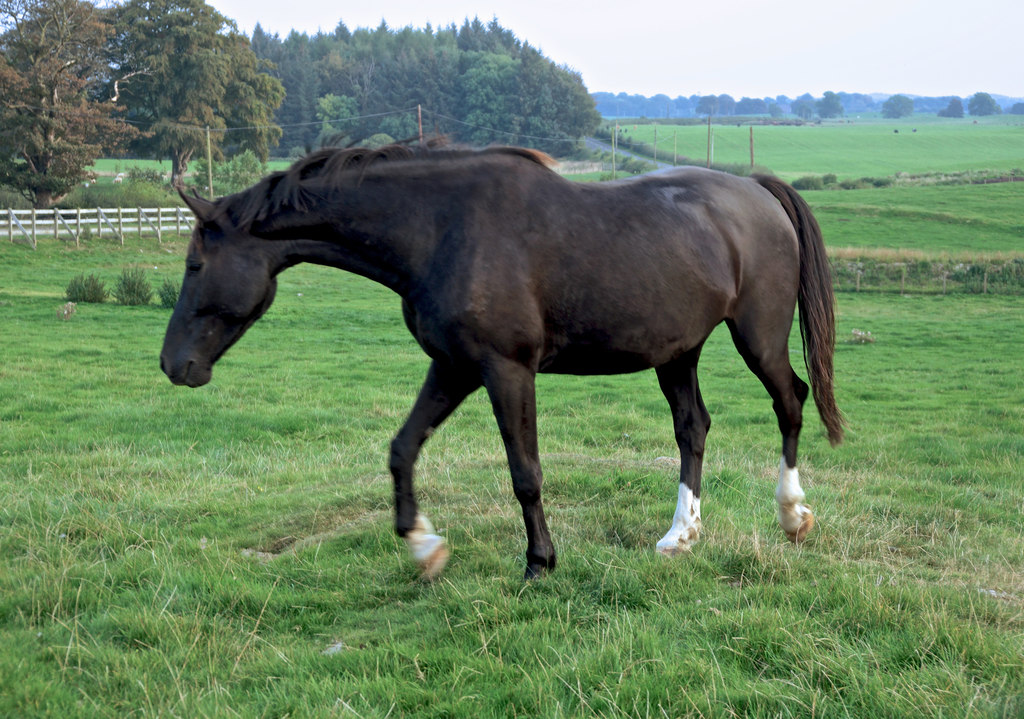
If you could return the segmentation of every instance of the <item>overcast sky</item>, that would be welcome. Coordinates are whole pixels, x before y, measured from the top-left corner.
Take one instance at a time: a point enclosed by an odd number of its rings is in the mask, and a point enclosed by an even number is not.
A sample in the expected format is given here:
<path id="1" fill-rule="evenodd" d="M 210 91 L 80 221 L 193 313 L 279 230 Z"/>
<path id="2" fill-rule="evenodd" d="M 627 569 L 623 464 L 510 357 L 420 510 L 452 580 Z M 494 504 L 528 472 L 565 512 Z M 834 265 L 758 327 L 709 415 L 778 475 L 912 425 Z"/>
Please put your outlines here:
<path id="1" fill-rule="evenodd" d="M 1020 52 L 1024 31 L 1024 0 L 755 0 L 642 2 L 592 0 L 581 4 L 542 0 L 387 0 L 331 3 L 320 0 L 206 0 L 249 35 L 257 22 L 268 32 L 285 36 L 293 29 L 306 33 L 331 32 L 341 20 L 350 29 L 378 26 L 383 19 L 391 28 L 460 25 L 467 16 L 488 22 L 493 18 L 556 62 L 580 72 L 589 90 L 655 95 L 731 94 L 735 99 L 832 91 L 968 96 L 978 91 L 1024 97 L 1024 57 Z"/>

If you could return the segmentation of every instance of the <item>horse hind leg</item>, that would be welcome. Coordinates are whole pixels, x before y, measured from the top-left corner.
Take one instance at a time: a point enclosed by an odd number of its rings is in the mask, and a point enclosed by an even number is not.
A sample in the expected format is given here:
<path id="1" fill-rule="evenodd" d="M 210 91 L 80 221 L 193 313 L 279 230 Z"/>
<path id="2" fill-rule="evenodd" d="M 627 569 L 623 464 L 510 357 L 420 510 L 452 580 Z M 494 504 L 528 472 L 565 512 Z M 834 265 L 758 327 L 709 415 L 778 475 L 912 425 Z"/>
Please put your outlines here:
<path id="1" fill-rule="evenodd" d="M 674 430 L 681 461 L 677 505 L 671 528 L 656 544 L 656 551 L 667 556 L 673 556 L 690 550 L 699 537 L 701 525 L 700 505 L 701 477 L 706 435 L 710 427 L 710 417 L 702 400 L 697 379 L 696 369 L 700 347 L 681 359 L 657 369 L 660 386 L 672 410 Z"/>
<path id="2" fill-rule="evenodd" d="M 802 410 L 810 388 L 793 371 L 788 358 L 788 331 L 777 333 L 783 340 L 775 342 L 760 342 L 758 338 L 745 331 L 732 321 L 728 323 L 735 345 L 751 370 L 759 379 L 772 397 L 782 439 L 782 453 L 779 476 L 775 493 L 779 523 L 789 540 L 795 543 L 802 542 L 815 523 L 813 512 L 804 502 L 806 497 L 800 484 L 797 466 L 797 451 L 802 422 Z"/>
<path id="3" fill-rule="evenodd" d="M 538 447 L 535 388 L 535 379 L 532 369 L 507 359 L 497 359 L 491 363 L 484 381 L 505 446 L 515 495 L 521 506 L 527 539 L 525 580 L 537 578 L 556 567 L 556 554 L 547 525 L 541 497 L 543 479 Z"/>

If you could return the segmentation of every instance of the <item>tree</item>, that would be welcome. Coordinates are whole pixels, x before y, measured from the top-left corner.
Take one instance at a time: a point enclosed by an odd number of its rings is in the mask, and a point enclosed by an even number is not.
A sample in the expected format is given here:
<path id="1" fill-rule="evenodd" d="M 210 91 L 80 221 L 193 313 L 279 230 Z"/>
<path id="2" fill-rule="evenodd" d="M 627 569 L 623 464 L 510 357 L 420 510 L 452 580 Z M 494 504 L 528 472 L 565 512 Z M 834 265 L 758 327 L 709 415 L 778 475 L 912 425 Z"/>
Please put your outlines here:
<path id="1" fill-rule="evenodd" d="M 890 97 L 882 104 L 882 116 L 886 118 L 895 119 L 912 115 L 914 110 L 914 103 L 910 98 L 904 95 L 898 94 Z"/>
<path id="2" fill-rule="evenodd" d="M 945 109 L 941 110 L 937 113 L 939 117 L 960 118 L 964 117 L 964 111 L 963 104 L 960 98 L 954 97 L 949 100 L 949 103 Z"/>
<path id="3" fill-rule="evenodd" d="M 815 106 L 813 100 L 803 98 L 799 98 L 791 103 L 791 112 L 802 119 L 807 120 L 814 116 Z"/>
<path id="4" fill-rule="evenodd" d="M 187 170 L 188 164 L 197 153 L 205 152 L 208 128 L 215 131 L 209 135 L 217 158 L 223 157 L 223 147 L 230 146 L 237 150 L 251 149 L 261 161 L 267 158 L 270 145 L 276 143 L 282 131 L 273 122 L 273 113 L 285 97 L 281 82 L 267 74 L 268 65 L 254 55 L 247 39 L 236 31 L 234 24 L 201 0 L 130 0 L 111 10 L 116 32 L 114 43 L 117 68 L 132 79 L 120 90 L 131 119 L 147 127 L 149 135 L 134 142 L 132 147 L 143 155 L 172 160 L 172 182 L 177 183 Z"/>
<path id="5" fill-rule="evenodd" d="M 765 100 L 756 98 L 743 97 L 736 105 L 735 112 L 738 115 L 757 115 L 769 113 L 769 107 Z"/>
<path id="6" fill-rule="evenodd" d="M 0 0 L 0 149 L 0 183 L 24 195 L 37 208 L 47 208 L 87 177 L 87 167 L 106 149 L 112 149 L 133 131 L 112 117 L 116 105 L 96 93 L 107 73 L 104 50 L 109 31 L 95 6 L 82 0 Z"/>
<path id="7" fill-rule="evenodd" d="M 1001 113 L 1001 108 L 992 97 L 989 93 L 978 92 L 969 99 L 968 104 L 968 110 L 971 116 L 986 116 Z"/>
<path id="8" fill-rule="evenodd" d="M 843 108 L 840 97 L 836 93 L 831 91 L 827 91 L 822 98 L 815 103 L 815 108 L 819 116 L 824 119 L 839 117 L 843 115 Z"/>
<path id="9" fill-rule="evenodd" d="M 711 116 L 716 115 L 719 110 L 719 97 L 712 95 L 705 96 L 701 96 L 696 105 L 696 112 L 698 115 Z"/>
<path id="10" fill-rule="evenodd" d="M 1024 115 L 1024 103 L 1018 102 L 1013 104 L 1010 108 L 1008 112 L 1015 115 Z"/>

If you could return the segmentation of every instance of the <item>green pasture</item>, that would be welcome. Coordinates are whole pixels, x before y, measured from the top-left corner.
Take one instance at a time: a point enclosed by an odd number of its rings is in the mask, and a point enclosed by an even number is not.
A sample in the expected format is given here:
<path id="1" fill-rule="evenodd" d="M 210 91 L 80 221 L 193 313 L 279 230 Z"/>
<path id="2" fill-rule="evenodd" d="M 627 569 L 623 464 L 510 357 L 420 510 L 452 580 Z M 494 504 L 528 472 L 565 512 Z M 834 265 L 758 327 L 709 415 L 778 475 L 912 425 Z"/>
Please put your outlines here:
<path id="1" fill-rule="evenodd" d="M 1010 172 L 1024 168 L 1024 122 L 1017 115 L 975 123 L 971 119 L 938 121 L 934 118 L 909 118 L 891 121 L 850 119 L 846 121 L 796 126 L 754 126 L 754 153 L 756 163 L 789 181 L 807 175 L 837 174 L 840 179 L 893 176 L 898 174 L 943 173 L 978 171 Z M 706 160 L 708 135 L 706 126 L 634 125 L 623 123 L 627 137 L 652 144 L 657 130 L 659 158 L 671 161 L 675 152 L 703 164 Z M 713 129 L 714 162 L 721 165 L 732 164 L 747 165 L 750 161 L 750 125 L 714 124 Z"/>
<path id="2" fill-rule="evenodd" d="M 453 558 L 440 581 L 424 585 L 391 528 L 392 489 L 387 471 L 388 443 L 411 405 L 428 363 L 403 327 L 397 297 L 364 279 L 305 265 L 282 274 L 275 306 L 216 367 L 212 384 L 196 390 L 172 387 L 158 370 L 158 354 L 169 312 L 160 308 L 81 304 L 68 322 L 56 318 L 67 282 L 78 273 L 94 273 L 112 285 L 122 267 L 143 266 L 154 284 L 182 275 L 184 241 L 128 240 L 124 247 L 105 238 L 75 246 L 43 240 L 37 250 L 0 242 L 0 644 L 0 717 L 125 717 L 454 717 L 1020 717 L 1024 711 L 1024 492 L 1024 386 L 1019 369 L 1024 297 L 841 292 L 838 307 L 837 388 L 850 425 L 845 444 L 831 449 L 810 407 L 801 448 L 801 474 L 819 525 L 803 546 L 790 545 L 776 525 L 773 495 L 780 445 L 769 398 L 720 330 L 704 350 L 700 383 L 712 417 L 703 493 L 704 535 L 692 555 L 668 560 L 652 550 L 672 520 L 677 484 L 670 416 L 653 374 L 586 378 L 544 376 L 539 379 L 540 437 L 549 521 L 559 554 L 559 569 L 539 582 L 522 583 L 524 535 L 497 430 L 483 394 L 474 395 L 428 443 L 417 467 L 421 505 L 450 542 Z M 985 186 L 962 202 L 946 195 L 821 193 L 823 224 L 846 247 L 913 207 L 916 235 L 975 228 L 946 218 L 978 218 L 990 202 L 1001 217 L 972 249 L 985 253 L 1012 250 L 1017 186 Z M 854 330 L 871 333 L 874 343 L 853 344 Z M 960 240 L 947 237 L 943 251 L 960 251 Z M 880 221 L 863 207 L 890 208 Z"/>
<path id="3" fill-rule="evenodd" d="M 812 206 L 830 246 L 867 249 L 878 248 L 912 250 L 931 255 L 945 254 L 969 257 L 997 253 L 1024 255 L 1024 182 L 1006 182 L 1001 184 L 893 187 L 844 191 L 840 190 L 808 191 L 801 193 Z"/>

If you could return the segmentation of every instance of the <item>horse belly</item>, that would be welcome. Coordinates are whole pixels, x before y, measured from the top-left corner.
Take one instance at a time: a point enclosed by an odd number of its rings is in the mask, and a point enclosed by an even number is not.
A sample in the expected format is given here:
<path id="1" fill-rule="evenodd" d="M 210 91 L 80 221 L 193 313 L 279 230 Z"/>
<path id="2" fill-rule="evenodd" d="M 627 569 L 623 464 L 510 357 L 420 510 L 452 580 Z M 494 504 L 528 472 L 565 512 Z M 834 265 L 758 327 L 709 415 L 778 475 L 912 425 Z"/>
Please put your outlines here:
<path id="1" fill-rule="evenodd" d="M 548 334 L 539 370 L 546 373 L 589 375 L 631 373 L 653 368 L 671 361 L 702 343 L 722 318 L 717 314 L 709 317 L 702 314 L 698 316 L 682 316 L 671 319 L 663 315 L 650 316 L 624 326 L 607 326 L 572 332 L 553 331 Z"/>

